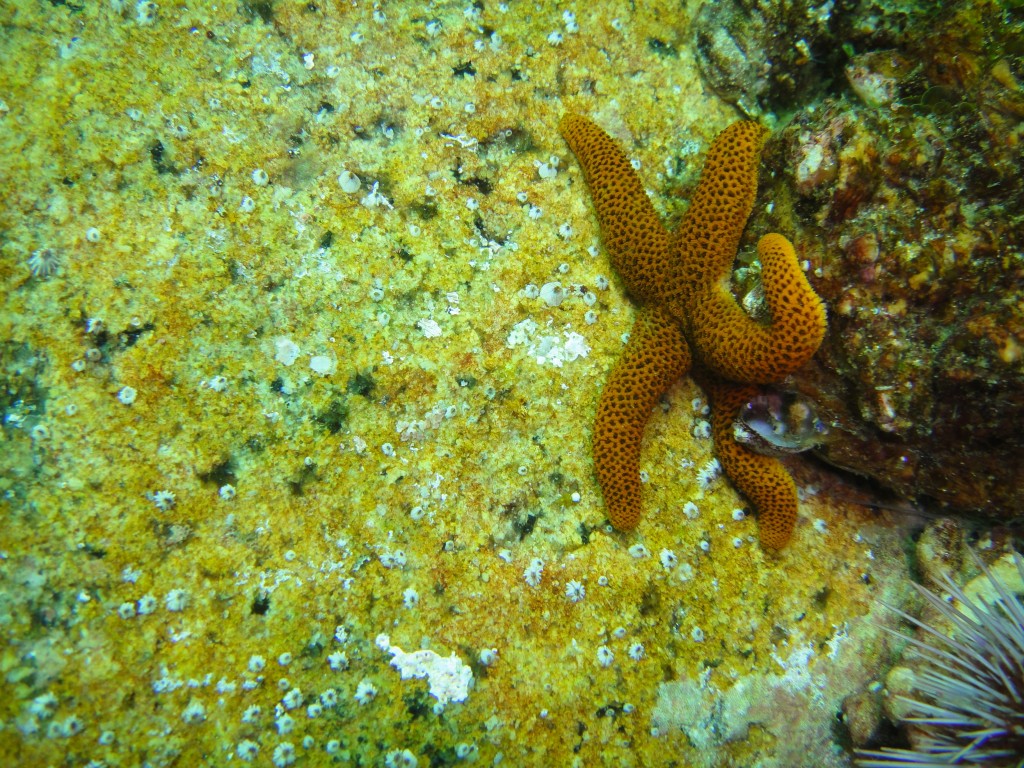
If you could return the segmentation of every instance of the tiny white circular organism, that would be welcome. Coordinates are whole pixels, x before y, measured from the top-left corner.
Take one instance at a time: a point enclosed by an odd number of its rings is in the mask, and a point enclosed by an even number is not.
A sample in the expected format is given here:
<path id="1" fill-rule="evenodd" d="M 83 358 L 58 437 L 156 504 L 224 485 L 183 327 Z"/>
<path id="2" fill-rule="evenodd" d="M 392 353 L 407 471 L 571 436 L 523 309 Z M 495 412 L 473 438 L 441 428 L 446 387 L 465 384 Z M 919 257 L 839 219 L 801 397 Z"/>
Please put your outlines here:
<path id="1" fill-rule="evenodd" d="M 335 372 L 336 363 L 330 356 L 324 355 L 315 355 L 310 358 L 310 368 L 316 373 L 322 376 L 327 376 Z"/>
<path id="2" fill-rule="evenodd" d="M 565 290 L 559 282 L 550 282 L 543 285 L 540 289 L 540 297 L 548 307 L 553 307 L 560 305 L 565 297 Z"/>
<path id="3" fill-rule="evenodd" d="M 337 178 L 339 186 L 343 192 L 350 194 L 357 192 L 360 188 L 361 182 L 358 176 L 349 170 L 343 170 Z"/>

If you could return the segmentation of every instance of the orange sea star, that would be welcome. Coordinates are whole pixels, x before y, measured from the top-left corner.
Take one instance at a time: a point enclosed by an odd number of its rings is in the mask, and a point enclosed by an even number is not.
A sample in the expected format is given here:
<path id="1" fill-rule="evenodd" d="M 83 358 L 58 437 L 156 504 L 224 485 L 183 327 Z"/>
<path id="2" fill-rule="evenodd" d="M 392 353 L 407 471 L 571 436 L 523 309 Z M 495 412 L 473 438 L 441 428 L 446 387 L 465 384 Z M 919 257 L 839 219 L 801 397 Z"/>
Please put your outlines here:
<path id="1" fill-rule="evenodd" d="M 771 318 L 767 325 L 754 320 L 738 305 L 729 288 L 733 261 L 756 195 L 758 158 L 768 132 L 758 124 L 744 121 L 734 123 L 713 141 L 688 212 L 671 236 L 660 221 L 628 159 L 607 134 L 584 116 L 568 115 L 561 121 L 561 132 L 578 159 L 591 192 L 606 249 L 631 298 L 639 305 L 635 325 L 622 357 L 613 370 L 598 402 L 593 441 L 595 470 L 612 524 L 621 531 L 635 528 L 641 517 L 639 458 L 642 435 L 655 402 L 675 380 L 690 370 L 711 401 L 714 448 L 725 472 L 758 510 L 761 546 L 775 550 L 788 543 L 797 515 L 796 485 L 778 460 L 754 453 L 734 440 L 732 424 L 740 407 L 758 392 L 756 385 L 777 382 L 806 363 L 819 347 L 825 332 L 825 309 L 801 270 L 791 243 L 779 234 L 764 235 L 758 244 L 764 291 Z"/>

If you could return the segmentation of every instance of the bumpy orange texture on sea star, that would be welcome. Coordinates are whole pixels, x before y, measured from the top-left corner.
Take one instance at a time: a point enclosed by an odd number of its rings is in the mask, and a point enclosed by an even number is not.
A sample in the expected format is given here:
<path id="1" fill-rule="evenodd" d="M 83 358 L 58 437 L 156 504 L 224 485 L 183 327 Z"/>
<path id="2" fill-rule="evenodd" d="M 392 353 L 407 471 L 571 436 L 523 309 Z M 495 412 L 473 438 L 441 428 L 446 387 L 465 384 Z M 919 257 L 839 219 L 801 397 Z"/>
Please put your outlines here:
<path id="1" fill-rule="evenodd" d="M 760 543 L 767 549 L 779 549 L 789 541 L 797 516 L 797 496 L 795 484 L 783 465 L 775 458 L 756 453 L 734 440 L 734 419 L 740 408 L 759 393 L 758 385 L 736 384 L 719 379 L 702 377 L 696 369 L 693 376 L 707 394 L 712 406 L 712 432 L 717 456 L 724 472 L 759 511 L 758 519 Z"/>
<path id="2" fill-rule="evenodd" d="M 607 134 L 585 118 L 568 114 L 561 122 L 562 134 L 577 156 L 588 158 L 585 163 L 581 160 L 601 228 L 603 242 L 610 255 L 612 265 L 623 281 L 631 297 L 638 302 L 662 300 L 672 279 L 672 262 L 669 252 L 669 238 L 628 159 Z"/>
<path id="3" fill-rule="evenodd" d="M 776 550 L 788 542 L 796 520 L 797 504 L 795 484 L 778 460 L 756 454 L 733 440 L 732 424 L 740 407 L 758 392 L 755 385 L 776 382 L 806 363 L 818 348 L 825 332 L 825 311 L 798 264 L 792 245 L 782 235 L 766 234 L 758 244 L 765 295 L 772 321 L 767 326 L 754 321 L 740 308 L 729 289 L 733 260 L 756 194 L 758 158 L 768 131 L 753 122 L 737 122 L 721 133 L 712 144 L 689 209 L 677 230 L 670 236 L 660 222 L 631 164 L 610 137 L 587 118 L 571 114 L 562 119 L 561 132 L 579 160 L 592 194 L 606 248 L 631 297 L 640 305 L 634 330 L 622 358 L 612 372 L 600 398 L 594 430 L 594 466 L 613 526 L 623 531 L 637 526 L 641 513 L 639 458 L 642 435 L 657 397 L 693 365 L 695 378 L 707 392 L 714 411 L 712 428 L 717 454 L 727 474 L 758 510 L 762 546 Z"/>
<path id="4" fill-rule="evenodd" d="M 691 363 L 689 350 L 677 322 L 663 309 L 646 307 L 639 310 L 630 338 L 620 360 L 610 375 L 599 403 L 594 429 L 593 446 L 595 469 L 610 517 L 618 529 L 631 529 L 639 523 L 641 508 L 639 465 L 640 447 L 646 422 L 658 398 L 675 381 L 687 372 Z"/>

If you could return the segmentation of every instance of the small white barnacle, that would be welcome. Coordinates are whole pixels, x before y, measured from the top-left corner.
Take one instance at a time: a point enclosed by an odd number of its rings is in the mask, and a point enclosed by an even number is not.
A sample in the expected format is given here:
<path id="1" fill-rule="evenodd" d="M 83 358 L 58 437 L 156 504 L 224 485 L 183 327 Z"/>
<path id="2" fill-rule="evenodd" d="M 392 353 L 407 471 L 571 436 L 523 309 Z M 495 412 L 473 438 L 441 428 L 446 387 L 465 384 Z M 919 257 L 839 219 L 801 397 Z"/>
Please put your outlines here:
<path id="1" fill-rule="evenodd" d="M 407 562 L 404 550 L 394 550 L 396 551 L 385 550 L 379 557 L 380 562 L 385 568 L 392 569 L 403 569 Z"/>
<path id="2" fill-rule="evenodd" d="M 81 733 L 85 727 L 84 722 L 76 715 L 72 714 L 65 718 L 61 725 L 61 729 L 64 735 L 69 737 Z"/>
<path id="3" fill-rule="evenodd" d="M 279 735 L 286 735 L 292 733 L 295 727 L 295 721 L 293 717 L 286 713 L 281 713 L 275 720 L 275 727 Z"/>
<path id="4" fill-rule="evenodd" d="M 41 248 L 32 252 L 27 262 L 30 271 L 33 277 L 44 279 L 54 274 L 59 270 L 61 261 L 59 253 L 55 249 L 49 248 Z"/>
<path id="5" fill-rule="evenodd" d="M 571 580 L 566 584 L 565 593 L 566 596 L 571 602 L 576 603 L 582 601 L 586 594 L 585 586 L 580 582 L 576 580 Z"/>
<path id="6" fill-rule="evenodd" d="M 417 768 L 418 764 L 417 758 L 409 749 L 396 750 L 392 750 L 386 754 L 384 764 L 385 768 Z"/>
<path id="7" fill-rule="evenodd" d="M 469 761 L 475 761 L 479 751 L 476 744 L 469 744 L 462 742 L 455 745 L 455 752 L 457 759 Z"/>
<path id="8" fill-rule="evenodd" d="M 284 707 L 289 710 L 295 709 L 302 704 L 303 698 L 300 688 L 293 688 L 286 693 L 281 702 Z"/>
<path id="9" fill-rule="evenodd" d="M 193 698 L 182 712 L 181 719 L 188 724 L 197 724 L 203 722 L 206 718 L 206 713 L 205 706 L 197 699 Z"/>
<path id="10" fill-rule="evenodd" d="M 335 671 L 341 671 L 347 669 L 348 665 L 347 655 L 339 650 L 327 656 L 328 663 L 331 669 Z"/>
<path id="11" fill-rule="evenodd" d="M 529 586 L 534 587 L 539 585 L 542 577 L 544 566 L 544 561 L 539 558 L 534 558 L 529 565 L 524 571 L 524 579 Z"/>
<path id="12" fill-rule="evenodd" d="M 255 742 L 248 739 L 244 739 L 236 745 L 236 754 L 239 759 L 248 762 L 254 760 L 259 751 L 259 745 Z"/>
<path id="13" fill-rule="evenodd" d="M 159 490 L 151 493 L 150 498 L 154 505 L 161 511 L 166 511 L 172 508 L 176 502 L 176 497 L 174 493 L 168 490 Z"/>
<path id="14" fill-rule="evenodd" d="M 539 295 L 542 300 L 547 306 L 552 307 L 560 305 L 565 297 L 565 290 L 559 282 L 550 282 L 545 284 L 540 288 Z"/>
<path id="15" fill-rule="evenodd" d="M 710 437 L 712 433 L 711 424 L 706 420 L 702 419 L 696 419 L 693 425 L 692 433 L 695 438 L 702 439 L 706 439 Z"/>
<path id="16" fill-rule="evenodd" d="M 52 692 L 46 692 L 34 698 L 28 707 L 29 712 L 34 716 L 43 719 L 47 719 L 53 716 L 59 703 L 57 698 Z"/>
<path id="17" fill-rule="evenodd" d="M 631 556 L 637 559 L 645 558 L 650 554 L 646 546 L 641 543 L 637 543 L 629 547 L 628 551 Z"/>
<path id="18" fill-rule="evenodd" d="M 157 3 L 150 0 L 138 0 L 135 6 L 135 17 L 136 23 L 140 26 L 148 26 L 154 23 L 158 16 L 158 8 Z"/>
<path id="19" fill-rule="evenodd" d="M 183 589 L 173 589 L 165 596 L 165 606 L 169 612 L 181 612 L 188 604 L 189 597 L 187 592 Z"/>
<path id="20" fill-rule="evenodd" d="M 342 191 L 349 194 L 353 194 L 358 191 L 361 185 L 361 181 L 356 174 L 348 170 L 343 170 L 337 178 L 337 182 Z"/>
<path id="21" fill-rule="evenodd" d="M 273 763 L 276 768 L 284 768 L 291 765 L 295 762 L 295 746 L 290 742 L 280 742 L 274 750 L 272 759 Z"/>
<path id="22" fill-rule="evenodd" d="M 151 614 L 157 609 L 157 599 L 151 594 L 146 594 L 137 601 L 137 610 L 139 615 L 146 615 Z"/>
<path id="23" fill-rule="evenodd" d="M 377 688 L 368 680 L 365 679 L 360 681 L 357 686 L 356 691 L 353 697 L 360 705 L 365 705 L 374 699 L 377 694 Z"/>
<path id="24" fill-rule="evenodd" d="M 706 489 L 717 479 L 721 472 L 721 466 L 718 459 L 712 459 L 701 467 L 697 474 L 697 480 L 698 486 L 702 489 Z"/>

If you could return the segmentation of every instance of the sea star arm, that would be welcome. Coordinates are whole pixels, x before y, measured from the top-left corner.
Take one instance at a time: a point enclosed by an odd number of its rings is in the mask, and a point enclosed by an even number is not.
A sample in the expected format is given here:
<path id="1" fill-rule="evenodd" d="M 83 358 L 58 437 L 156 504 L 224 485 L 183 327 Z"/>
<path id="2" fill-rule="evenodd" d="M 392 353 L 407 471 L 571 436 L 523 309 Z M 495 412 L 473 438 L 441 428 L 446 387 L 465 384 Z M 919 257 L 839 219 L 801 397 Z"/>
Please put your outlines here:
<path id="1" fill-rule="evenodd" d="M 729 290 L 726 277 L 716 290 L 694 302 L 694 342 L 697 354 L 705 365 L 721 377 L 736 382 L 769 383 L 781 380 L 807 363 L 819 347 L 826 331 L 826 317 L 823 303 L 810 285 L 800 266 L 791 243 L 782 235 L 771 233 L 763 236 L 758 243 L 762 283 L 771 318 L 768 326 L 756 322 L 739 307 Z"/>
<path id="2" fill-rule="evenodd" d="M 726 382 L 696 370 L 692 375 L 708 396 L 712 407 L 712 433 L 715 445 L 715 452 L 724 472 L 752 504 L 757 512 L 760 542 L 764 549 L 777 550 L 785 546 L 791 538 L 797 517 L 797 495 L 795 483 L 785 468 L 777 459 L 756 453 L 736 441 L 734 437 L 733 425 L 740 408 L 760 392 L 759 386 Z"/>
<path id="3" fill-rule="evenodd" d="M 678 324 L 665 310 L 648 307 L 639 310 L 628 342 L 622 356 L 612 371 L 599 399 L 593 435 L 593 456 L 596 473 L 612 526 L 620 530 L 630 530 L 638 524 L 642 512 L 639 461 L 643 433 L 657 399 L 690 368 L 690 352 Z"/>
<path id="4" fill-rule="evenodd" d="M 761 149 L 768 135 L 767 129 L 755 122 L 739 121 L 730 125 L 718 135 L 709 147 L 697 186 L 691 198 L 689 209 L 672 236 L 672 249 L 682 301 L 688 304 L 694 294 L 699 295 L 716 290 L 721 284 L 723 276 L 730 275 L 741 238 L 756 197 L 759 160 Z"/>
<path id="5" fill-rule="evenodd" d="M 640 180 L 626 156 L 606 133 L 589 119 L 569 113 L 561 120 L 560 131 L 580 163 L 598 216 L 603 242 L 609 254 L 612 265 L 623 281 L 629 294 L 634 300 L 644 303 L 661 298 L 672 277 L 668 235 L 644 190 Z"/>
<path id="6" fill-rule="evenodd" d="M 696 358 L 720 377 L 736 382 L 767 383 L 778 381 L 805 364 L 818 348 L 825 331 L 825 309 L 803 274 L 790 242 L 778 234 L 764 235 L 759 244 L 763 284 L 771 316 L 770 325 L 762 325 L 745 314 L 730 291 L 730 279 L 738 245 L 755 200 L 760 151 L 769 132 L 755 122 L 740 121 L 726 128 L 711 144 L 689 210 L 671 238 L 670 249 L 674 262 L 675 285 L 671 299 L 675 314 L 681 318 Z"/>

